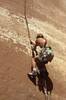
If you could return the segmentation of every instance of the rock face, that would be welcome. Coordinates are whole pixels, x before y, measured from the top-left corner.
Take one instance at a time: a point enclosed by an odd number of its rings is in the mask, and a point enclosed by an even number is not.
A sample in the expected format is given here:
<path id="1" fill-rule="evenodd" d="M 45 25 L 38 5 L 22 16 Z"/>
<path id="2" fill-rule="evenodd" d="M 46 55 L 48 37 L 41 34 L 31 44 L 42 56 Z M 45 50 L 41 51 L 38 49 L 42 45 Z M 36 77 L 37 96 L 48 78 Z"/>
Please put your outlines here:
<path id="1" fill-rule="evenodd" d="M 44 100 L 45 98 L 44 94 L 41 91 L 40 93 L 39 89 L 28 79 L 27 74 L 30 70 L 31 66 L 31 53 L 29 40 L 27 30 L 25 21 L 24 16 L 24 6 L 25 0 L 0 0 L 0 100 Z M 47 65 L 46 66 L 49 73 L 49 76 L 53 83 L 53 89 L 51 97 L 52 100 L 66 100 L 66 33 L 65 35 L 66 29 L 66 1 L 64 0 L 27 0 L 27 13 L 29 26 L 31 37 L 34 41 L 35 40 L 36 34 L 40 32 L 44 34 L 48 41 L 48 45 L 51 45 L 54 51 L 55 56 L 53 61 Z"/>

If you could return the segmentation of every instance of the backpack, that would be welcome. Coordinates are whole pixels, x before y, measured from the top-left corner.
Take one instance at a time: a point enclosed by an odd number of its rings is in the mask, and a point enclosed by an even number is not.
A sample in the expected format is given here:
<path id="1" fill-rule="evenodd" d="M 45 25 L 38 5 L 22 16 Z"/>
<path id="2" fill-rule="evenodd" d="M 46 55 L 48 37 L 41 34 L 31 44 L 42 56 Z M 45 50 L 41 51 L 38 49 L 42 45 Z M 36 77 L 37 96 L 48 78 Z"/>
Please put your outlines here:
<path id="1" fill-rule="evenodd" d="M 43 47 L 38 56 L 38 60 L 41 62 L 46 63 L 51 62 L 54 56 L 54 55 L 53 51 L 51 47 Z"/>

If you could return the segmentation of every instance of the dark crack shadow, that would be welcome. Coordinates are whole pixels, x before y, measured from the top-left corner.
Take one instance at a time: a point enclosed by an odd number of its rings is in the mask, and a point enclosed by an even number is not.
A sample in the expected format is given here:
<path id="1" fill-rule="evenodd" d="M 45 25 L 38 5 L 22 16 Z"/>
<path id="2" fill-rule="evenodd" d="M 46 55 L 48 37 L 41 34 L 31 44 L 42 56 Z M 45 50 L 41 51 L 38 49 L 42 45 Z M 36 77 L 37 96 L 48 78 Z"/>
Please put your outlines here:
<path id="1" fill-rule="evenodd" d="M 30 79 L 36 87 L 37 84 L 39 91 L 40 91 L 44 93 L 45 95 L 45 88 L 48 94 L 49 92 L 51 95 L 53 88 L 53 83 L 50 77 L 49 78 L 49 74 L 46 68 L 45 64 L 41 64 L 37 62 L 37 66 L 40 72 L 40 74 L 37 73 L 37 76 L 34 76 L 32 77 L 28 75 L 29 79 Z M 36 79 L 38 78 L 38 81 L 36 83 Z"/>
<path id="2" fill-rule="evenodd" d="M 50 95 L 53 89 L 53 83 L 49 76 L 48 72 L 47 71 L 45 72 L 41 72 L 39 76 L 38 77 L 38 86 L 40 92 L 41 90 L 44 94 L 46 89 L 47 94 L 49 91 Z M 42 73 L 43 73 L 43 74 L 42 75 Z"/>

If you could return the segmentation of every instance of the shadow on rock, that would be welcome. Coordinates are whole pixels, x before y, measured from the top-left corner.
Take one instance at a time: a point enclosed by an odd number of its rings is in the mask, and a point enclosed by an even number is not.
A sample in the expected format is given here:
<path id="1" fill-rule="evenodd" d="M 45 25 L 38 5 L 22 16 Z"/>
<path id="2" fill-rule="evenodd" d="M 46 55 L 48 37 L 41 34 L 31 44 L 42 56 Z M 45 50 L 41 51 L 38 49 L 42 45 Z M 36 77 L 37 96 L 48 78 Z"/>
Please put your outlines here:
<path id="1" fill-rule="evenodd" d="M 45 65 L 43 64 L 37 64 L 38 68 L 38 69 L 40 73 L 36 73 L 38 74 L 35 76 L 29 76 L 28 74 L 29 79 L 33 82 L 35 86 L 38 86 L 39 91 L 42 91 L 45 95 L 45 91 L 47 94 L 50 93 L 50 95 L 53 89 L 53 83 L 49 76 L 49 74 L 47 70 Z M 41 67 L 40 68 L 40 66 L 41 66 Z"/>
<path id="2" fill-rule="evenodd" d="M 50 95 L 53 89 L 53 83 L 49 76 L 47 71 L 45 72 L 42 73 L 44 74 L 40 73 L 40 75 L 38 77 L 38 86 L 39 90 L 43 92 L 43 93 L 47 93 L 47 95 L 49 91 Z"/>

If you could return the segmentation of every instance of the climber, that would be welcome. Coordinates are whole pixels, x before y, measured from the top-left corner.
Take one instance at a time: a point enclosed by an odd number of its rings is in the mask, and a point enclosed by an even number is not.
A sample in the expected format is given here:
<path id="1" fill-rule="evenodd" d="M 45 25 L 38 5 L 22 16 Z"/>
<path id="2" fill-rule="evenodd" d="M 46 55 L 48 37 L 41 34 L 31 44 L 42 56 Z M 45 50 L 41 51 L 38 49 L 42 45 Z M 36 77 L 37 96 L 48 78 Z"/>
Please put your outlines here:
<path id="1" fill-rule="evenodd" d="M 31 41 L 29 42 L 33 45 L 32 52 L 32 72 L 29 73 L 29 75 L 33 75 L 33 72 L 37 71 L 36 70 L 36 59 L 38 58 L 38 54 L 43 46 L 44 47 L 45 47 L 47 43 L 47 41 L 45 37 L 40 33 L 38 35 L 37 33 L 36 40 L 36 41 L 29 40 Z M 37 47 L 39 47 L 40 49 L 38 52 Z"/>
<path id="2" fill-rule="evenodd" d="M 37 65 L 37 62 L 38 60 L 40 64 L 44 64 L 44 65 L 48 63 L 49 62 L 51 62 L 54 56 L 53 52 L 52 51 L 51 47 L 47 47 L 47 39 L 42 35 L 44 34 L 39 33 L 38 35 L 37 33 L 36 41 L 29 40 L 31 41 L 29 42 L 33 45 L 32 50 L 32 72 L 31 72 L 27 75 L 35 75 L 38 70 L 37 67 L 36 63 Z M 41 68 L 40 67 L 40 69 L 41 69 Z"/>

